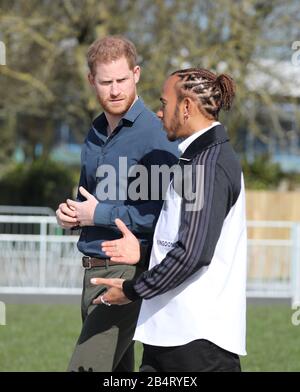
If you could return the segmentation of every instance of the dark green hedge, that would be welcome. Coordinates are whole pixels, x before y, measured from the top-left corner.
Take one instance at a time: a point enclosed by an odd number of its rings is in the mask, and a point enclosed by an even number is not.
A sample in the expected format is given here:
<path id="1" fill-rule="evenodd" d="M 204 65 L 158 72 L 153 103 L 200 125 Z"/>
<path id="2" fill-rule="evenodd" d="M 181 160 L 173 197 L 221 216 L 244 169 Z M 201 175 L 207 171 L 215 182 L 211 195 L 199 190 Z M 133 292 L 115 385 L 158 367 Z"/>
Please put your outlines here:
<path id="1" fill-rule="evenodd" d="M 73 197 L 73 190 L 78 180 L 78 173 L 74 173 L 74 169 L 66 167 L 61 164 L 48 160 L 37 160 L 30 164 L 19 164 L 2 176 L 0 180 L 0 204 L 5 205 L 40 206 L 44 206 L 49 207 L 55 210 L 59 204 L 67 198 Z"/>

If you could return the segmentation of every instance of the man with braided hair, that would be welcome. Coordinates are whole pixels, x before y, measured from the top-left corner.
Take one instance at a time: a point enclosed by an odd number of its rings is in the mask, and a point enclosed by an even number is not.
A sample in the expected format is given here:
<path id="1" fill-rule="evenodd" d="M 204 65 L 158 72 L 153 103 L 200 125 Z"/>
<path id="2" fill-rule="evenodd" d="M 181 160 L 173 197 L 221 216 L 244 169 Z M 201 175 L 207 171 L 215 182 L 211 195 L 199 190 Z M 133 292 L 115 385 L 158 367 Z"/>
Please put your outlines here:
<path id="1" fill-rule="evenodd" d="M 246 283 L 246 226 L 243 177 L 239 162 L 231 146 L 225 129 L 217 120 L 221 109 L 230 109 L 235 92 L 233 80 L 227 75 L 216 75 L 208 70 L 191 68 L 174 72 L 165 82 L 160 100 L 162 105 L 157 114 L 162 121 L 169 140 L 184 139 L 179 146 L 181 152 L 180 165 L 183 169 L 190 167 L 193 175 L 187 176 L 183 170 L 183 182 L 178 185 L 175 178 L 171 181 L 165 202 L 155 229 L 149 269 L 135 280 L 111 279 L 93 279 L 92 283 L 105 285 L 110 288 L 101 298 L 104 304 L 123 304 L 143 299 L 134 339 L 145 343 L 141 371 L 240 371 L 239 355 L 245 355 Z M 132 264 L 139 260 L 138 241 L 121 221 L 117 219 L 116 223 L 123 234 L 123 239 L 102 243 L 103 249 L 113 262 L 121 262 L 125 259 Z M 197 195 L 192 205 L 190 191 L 183 194 L 190 182 Z M 99 297 L 94 303 L 100 303 Z"/>

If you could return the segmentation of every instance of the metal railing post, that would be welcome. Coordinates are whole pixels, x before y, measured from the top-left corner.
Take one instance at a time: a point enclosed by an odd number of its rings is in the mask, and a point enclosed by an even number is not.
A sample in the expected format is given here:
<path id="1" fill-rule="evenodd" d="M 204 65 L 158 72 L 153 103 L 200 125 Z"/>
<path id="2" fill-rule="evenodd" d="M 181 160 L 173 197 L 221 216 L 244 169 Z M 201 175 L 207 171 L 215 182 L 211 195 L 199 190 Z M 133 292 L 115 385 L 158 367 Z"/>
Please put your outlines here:
<path id="1" fill-rule="evenodd" d="M 46 287 L 46 269 L 47 249 L 47 222 L 41 220 L 40 225 L 40 240 L 39 261 L 40 266 L 39 283 L 39 287 L 44 288 Z"/>
<path id="2" fill-rule="evenodd" d="M 292 244 L 293 242 L 292 249 L 292 306 L 300 304 L 300 222 L 293 224 L 292 233 Z"/>

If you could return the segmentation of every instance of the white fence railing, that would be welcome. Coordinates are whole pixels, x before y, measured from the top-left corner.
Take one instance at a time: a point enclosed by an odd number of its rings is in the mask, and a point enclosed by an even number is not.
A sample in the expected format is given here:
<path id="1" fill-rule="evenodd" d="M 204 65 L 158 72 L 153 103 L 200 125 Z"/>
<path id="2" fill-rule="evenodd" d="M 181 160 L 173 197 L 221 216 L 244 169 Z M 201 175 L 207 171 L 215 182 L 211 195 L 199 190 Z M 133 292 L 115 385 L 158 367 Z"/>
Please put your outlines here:
<path id="1" fill-rule="evenodd" d="M 0 215 L 0 293 L 42 293 L 65 294 L 79 294 L 81 290 L 83 273 L 80 261 L 82 256 L 77 249 L 78 235 L 71 235 L 58 226 L 54 217 Z M 248 221 L 249 236 L 248 245 L 248 272 L 247 297 L 291 298 L 293 303 L 300 303 L 300 223 L 294 222 Z M 264 230 L 258 235 L 258 230 Z"/>
<path id="2" fill-rule="evenodd" d="M 81 292 L 82 278 L 82 268 L 80 263 L 81 255 L 77 249 L 78 235 L 65 235 L 66 231 L 62 230 L 57 224 L 55 217 L 23 216 L 16 216 L 0 215 L 0 227 L 3 234 L 0 234 L 0 292 L 5 293 L 42 293 L 69 294 Z M 8 234 L 10 232 L 15 234 Z"/>

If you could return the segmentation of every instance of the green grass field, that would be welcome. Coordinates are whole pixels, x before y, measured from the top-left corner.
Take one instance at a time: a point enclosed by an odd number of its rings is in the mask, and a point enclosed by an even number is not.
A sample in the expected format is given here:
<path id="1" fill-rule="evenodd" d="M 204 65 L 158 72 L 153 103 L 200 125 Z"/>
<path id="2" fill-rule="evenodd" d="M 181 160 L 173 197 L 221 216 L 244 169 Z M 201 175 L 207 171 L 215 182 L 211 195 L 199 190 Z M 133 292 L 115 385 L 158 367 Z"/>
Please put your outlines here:
<path id="1" fill-rule="evenodd" d="M 72 350 L 79 333 L 81 324 L 79 306 L 71 305 L 7 305 L 6 326 L 0 326 L 0 371 L 65 371 Z M 247 346 L 248 356 L 241 359 L 243 371 L 300 371 L 299 349 L 300 345 L 300 326 L 293 326 L 291 322 L 292 311 L 287 305 L 274 305 L 270 306 L 252 305 L 248 307 L 247 338 Z M 141 357 L 141 345 L 137 343 L 137 367 Z"/>

